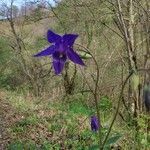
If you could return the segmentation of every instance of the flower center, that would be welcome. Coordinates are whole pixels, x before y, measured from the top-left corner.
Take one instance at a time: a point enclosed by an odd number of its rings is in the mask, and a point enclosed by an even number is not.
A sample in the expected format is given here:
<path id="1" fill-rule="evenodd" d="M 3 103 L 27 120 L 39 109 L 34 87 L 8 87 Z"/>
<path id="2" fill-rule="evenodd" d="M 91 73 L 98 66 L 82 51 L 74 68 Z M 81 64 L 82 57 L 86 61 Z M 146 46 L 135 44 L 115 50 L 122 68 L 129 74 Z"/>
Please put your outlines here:
<path id="1" fill-rule="evenodd" d="M 62 53 L 60 53 L 59 58 L 63 58 L 64 56 L 64 54 Z"/>

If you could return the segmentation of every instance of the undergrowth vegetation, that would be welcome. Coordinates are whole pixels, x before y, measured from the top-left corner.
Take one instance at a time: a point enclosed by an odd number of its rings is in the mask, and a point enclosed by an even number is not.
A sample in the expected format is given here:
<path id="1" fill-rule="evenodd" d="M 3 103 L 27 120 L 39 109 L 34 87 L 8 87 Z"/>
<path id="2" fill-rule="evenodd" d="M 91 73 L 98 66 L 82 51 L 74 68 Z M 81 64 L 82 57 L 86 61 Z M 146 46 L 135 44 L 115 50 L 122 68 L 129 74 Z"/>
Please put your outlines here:
<path id="1" fill-rule="evenodd" d="M 39 149 L 43 149 L 47 150 L 52 149 L 63 149 L 61 148 L 68 149 L 93 149 L 91 145 L 96 145 L 97 141 L 97 134 L 90 131 L 89 117 L 94 111 L 88 106 L 84 100 L 86 96 L 80 95 L 73 97 L 73 100 L 69 103 L 65 101 L 53 102 L 48 99 L 43 101 L 36 99 L 38 98 L 25 97 L 21 94 L 16 94 L 16 92 L 5 92 L 5 96 L 3 97 L 4 101 L 1 101 L 1 104 L 8 102 L 6 120 L 8 124 L 7 132 L 10 136 L 10 144 L 8 145 L 8 149 L 15 150 L 28 149 L 32 149 L 34 150 Z M 111 112 L 106 114 L 106 111 L 110 110 L 111 106 L 108 98 L 104 97 L 100 106 L 102 110 L 102 114 L 101 119 L 103 125 L 102 132 L 104 135 L 107 132 L 111 115 Z M 120 138 L 124 139 L 127 134 L 118 126 L 117 130 L 114 129 L 111 136 L 106 145 L 106 146 L 114 143 Z M 121 130 L 122 134 L 119 134 Z M 105 102 L 108 101 L 108 103 Z"/>
<path id="2" fill-rule="evenodd" d="M 37 2 L 35 5 L 36 9 L 31 13 L 29 8 L 27 14 L 19 15 L 15 18 L 13 5 L 10 6 L 13 10 L 7 17 L 9 18 L 0 21 L 0 121 L 0 125 L 2 125 L 2 134 L 0 128 L 0 149 L 17 150 L 94 150 L 101 149 L 108 150 L 112 149 L 117 150 L 146 150 L 150 149 L 150 115 L 150 100 L 149 96 L 150 92 L 150 58 L 149 11 L 150 5 L 148 0 L 135 1 L 129 0 L 114 0 L 110 1 L 84 0 L 62 0 L 59 2 L 55 1 L 55 8 L 49 3 L 44 4 Z M 56 76 L 53 69 L 51 57 L 34 58 L 34 54 L 43 50 L 51 44 L 47 42 L 46 35 L 48 28 L 62 35 L 66 33 L 75 33 L 79 35 L 73 47 L 77 52 L 85 63 L 84 67 L 78 66 L 67 60 L 61 75 Z M 98 113 L 100 113 L 100 121 L 99 126 L 100 134 L 91 130 L 90 118 L 94 115 L 98 117 Z M 2 5 L 1 10 L 6 6 Z"/>

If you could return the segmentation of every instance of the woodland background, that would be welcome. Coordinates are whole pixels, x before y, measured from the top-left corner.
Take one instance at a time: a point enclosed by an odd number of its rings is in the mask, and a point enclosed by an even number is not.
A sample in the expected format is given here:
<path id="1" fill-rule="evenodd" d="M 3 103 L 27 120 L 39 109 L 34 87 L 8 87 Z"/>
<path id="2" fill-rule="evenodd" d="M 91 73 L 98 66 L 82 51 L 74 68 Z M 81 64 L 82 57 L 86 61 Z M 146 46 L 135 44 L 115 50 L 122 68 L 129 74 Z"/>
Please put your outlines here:
<path id="1" fill-rule="evenodd" d="M 29 149 L 33 150 L 38 149 L 46 150 L 57 149 L 75 149 L 83 150 L 90 149 L 92 150 L 97 149 L 97 134 L 92 132 L 90 128 L 90 116 L 95 113 L 95 107 L 92 94 L 89 87 L 94 88 L 97 69 L 99 70 L 99 77 L 98 89 L 99 105 L 103 137 L 105 137 L 116 111 L 120 94 L 125 81 L 128 75 L 132 74 L 127 83 L 121 95 L 121 102 L 118 114 L 104 149 L 121 149 L 125 150 L 138 149 L 150 149 L 150 139 L 149 135 L 150 125 L 149 110 L 145 108 L 143 94 L 144 87 L 150 80 L 150 4 L 149 0 L 62 0 L 60 1 L 54 0 L 55 6 L 51 5 L 50 1 L 43 0 L 33 1 L 23 0 L 21 6 L 16 6 L 13 0 L 9 3 L 2 2 L 0 6 L 0 98 L 0 124 L 2 127 L 0 130 L 1 135 L 0 140 L 0 149 L 20 150 L 25 149 Z M 39 58 L 34 58 L 33 55 L 49 45 L 45 36 L 48 29 L 51 29 L 57 33 L 63 34 L 66 33 L 75 33 L 80 34 L 74 48 L 81 54 L 86 65 L 85 67 L 75 66 L 72 62 L 68 63 L 62 75 L 56 76 L 51 66 L 51 59 L 47 57 Z M 87 54 L 81 51 L 87 49 L 89 50 L 97 61 L 98 69 L 92 58 Z"/>

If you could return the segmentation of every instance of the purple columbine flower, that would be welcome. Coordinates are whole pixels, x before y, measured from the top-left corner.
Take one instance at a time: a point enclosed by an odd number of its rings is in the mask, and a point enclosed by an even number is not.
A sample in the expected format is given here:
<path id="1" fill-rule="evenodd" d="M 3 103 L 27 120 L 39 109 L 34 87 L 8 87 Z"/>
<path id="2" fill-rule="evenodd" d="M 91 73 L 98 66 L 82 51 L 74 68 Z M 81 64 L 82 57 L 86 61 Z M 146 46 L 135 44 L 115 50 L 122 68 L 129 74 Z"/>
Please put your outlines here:
<path id="1" fill-rule="evenodd" d="M 73 62 L 80 65 L 84 65 L 83 61 L 82 60 L 78 54 L 73 50 L 73 45 L 75 41 L 78 36 L 79 35 L 73 34 L 65 34 L 62 36 L 59 35 L 50 30 L 48 30 L 47 34 L 47 38 L 48 42 L 52 43 L 52 45 L 44 50 L 40 52 L 33 56 L 37 57 L 46 56 L 47 56 L 51 55 L 53 59 L 53 65 L 55 72 L 55 74 L 60 74 L 62 71 L 64 67 L 64 65 L 68 58 Z"/>
<path id="2" fill-rule="evenodd" d="M 98 119 L 96 116 L 91 116 L 91 130 L 96 132 L 99 128 L 99 124 Z"/>

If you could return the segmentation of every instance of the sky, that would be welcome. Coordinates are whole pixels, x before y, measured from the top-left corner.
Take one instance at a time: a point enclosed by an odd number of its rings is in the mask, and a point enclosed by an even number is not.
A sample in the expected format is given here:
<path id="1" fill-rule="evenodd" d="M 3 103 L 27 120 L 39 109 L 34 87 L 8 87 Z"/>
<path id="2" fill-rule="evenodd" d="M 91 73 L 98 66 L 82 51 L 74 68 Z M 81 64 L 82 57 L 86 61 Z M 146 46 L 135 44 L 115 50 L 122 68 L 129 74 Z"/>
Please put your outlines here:
<path id="1" fill-rule="evenodd" d="M 14 1 L 13 5 L 15 5 L 19 7 L 20 8 L 23 3 L 24 5 L 25 1 L 25 0 L 15 0 Z M 11 0 L 0 0 L 0 6 L 3 4 L 7 4 L 7 6 L 10 6 Z M 54 1 L 52 0 L 44 0 L 47 1 L 53 6 L 56 6 Z M 0 15 L 0 20 L 6 18 L 4 17 Z M 35 0 L 26 0 L 27 1 L 37 1 Z M 62 0 L 58 0 L 60 1 Z"/>
<path id="2" fill-rule="evenodd" d="M 25 0 L 14 0 L 14 5 L 16 5 L 16 6 L 20 7 L 22 3 L 24 3 Z M 9 5 L 11 1 L 11 0 L 0 0 L 0 6 L 2 3 L 5 3 Z M 53 0 L 48 0 L 51 3 L 52 6 L 55 6 L 55 2 Z M 27 1 L 28 1 L 28 0 Z M 32 1 L 32 0 L 31 0 Z M 34 0 L 33 1 L 34 1 Z"/>

